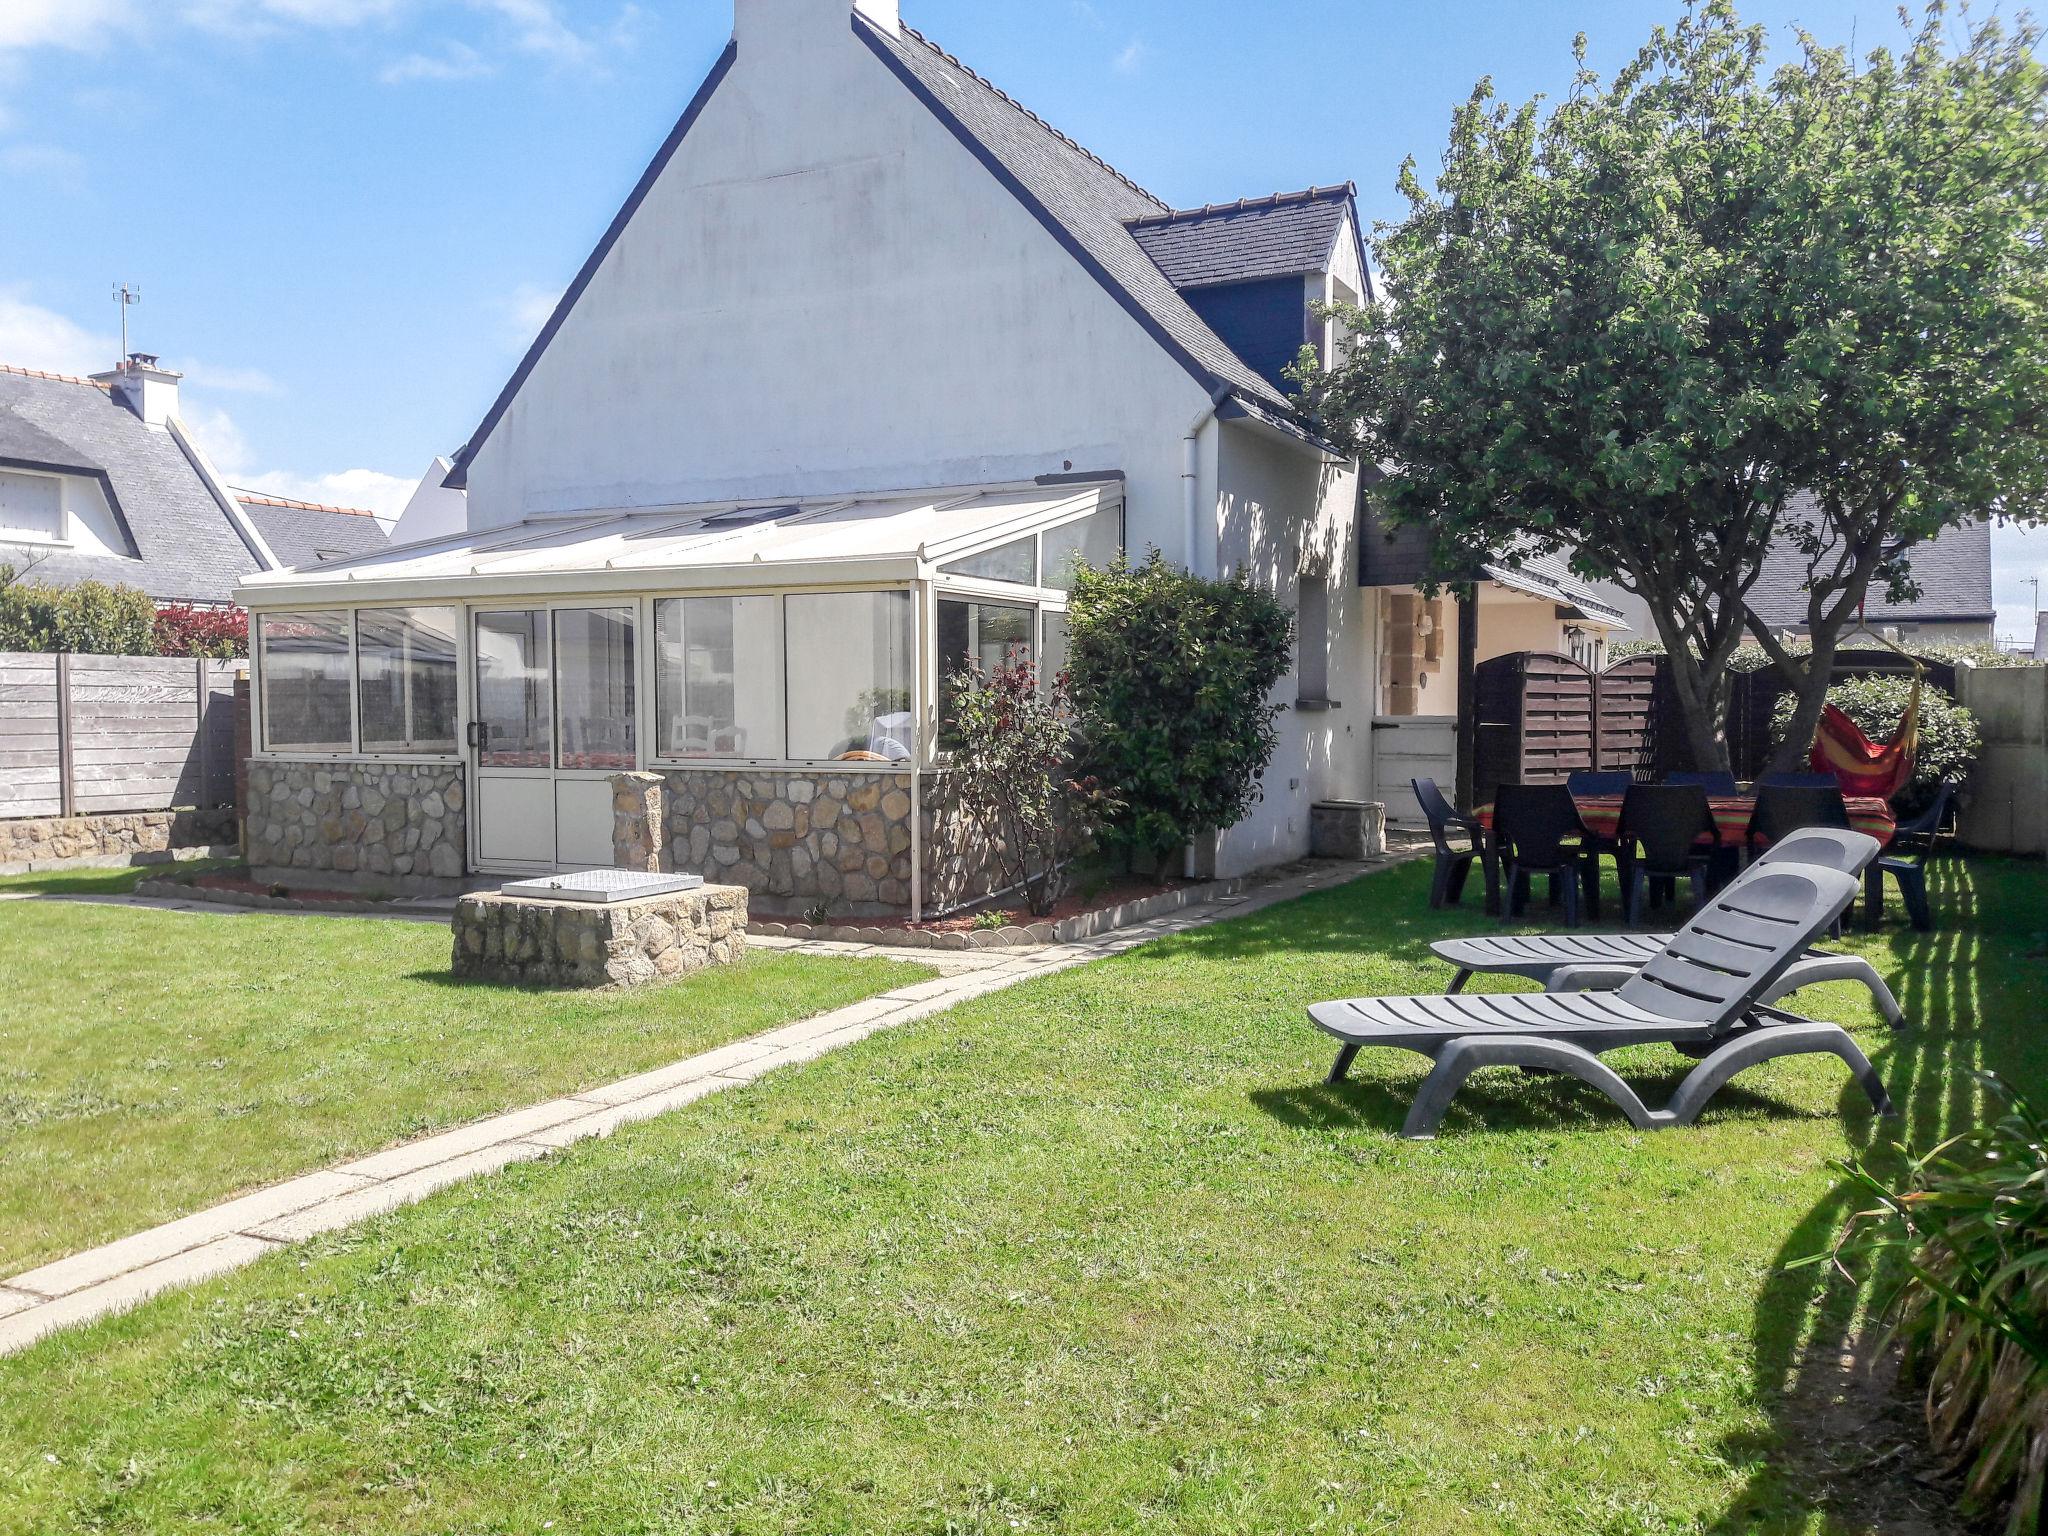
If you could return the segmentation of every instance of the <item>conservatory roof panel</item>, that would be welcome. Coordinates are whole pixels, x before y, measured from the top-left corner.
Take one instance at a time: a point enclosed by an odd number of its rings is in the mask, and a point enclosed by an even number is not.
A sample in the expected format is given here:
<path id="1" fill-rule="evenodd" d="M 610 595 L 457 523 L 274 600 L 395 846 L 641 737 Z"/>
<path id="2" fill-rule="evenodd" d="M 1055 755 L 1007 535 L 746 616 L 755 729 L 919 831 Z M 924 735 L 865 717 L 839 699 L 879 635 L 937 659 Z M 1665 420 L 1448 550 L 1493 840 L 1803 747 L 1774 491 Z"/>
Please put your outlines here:
<path id="1" fill-rule="evenodd" d="M 500 595 L 528 588 L 536 592 L 643 590 L 696 585 L 802 584 L 837 580 L 911 580 L 929 574 L 930 567 L 1121 503 L 1122 480 L 1107 478 L 1081 482 L 1033 483 L 787 501 L 760 501 L 535 517 L 503 528 L 386 549 L 310 571 L 265 573 L 245 581 L 238 595 L 247 604 L 343 603 L 423 596 Z"/>

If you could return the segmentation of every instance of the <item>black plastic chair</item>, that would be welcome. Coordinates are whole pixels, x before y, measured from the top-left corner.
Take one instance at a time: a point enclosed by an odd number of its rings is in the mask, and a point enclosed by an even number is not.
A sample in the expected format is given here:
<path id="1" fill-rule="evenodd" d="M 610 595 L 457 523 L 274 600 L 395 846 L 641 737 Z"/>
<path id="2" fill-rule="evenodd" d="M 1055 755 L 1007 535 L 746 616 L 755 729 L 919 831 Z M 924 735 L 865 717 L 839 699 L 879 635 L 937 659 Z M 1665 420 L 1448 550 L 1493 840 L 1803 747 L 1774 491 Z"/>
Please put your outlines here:
<path id="1" fill-rule="evenodd" d="M 1708 899 L 1710 867 L 1720 840 L 1705 788 L 1695 785 L 1636 785 L 1626 793 L 1617 839 L 1631 851 L 1626 863 L 1627 883 L 1624 888 L 1627 920 L 1631 927 L 1642 922 L 1647 895 L 1660 888 L 1675 897 L 1677 879 L 1690 879 L 1696 909 L 1704 907 Z"/>
<path id="2" fill-rule="evenodd" d="M 1699 772 L 1687 771 L 1668 773 L 1664 779 L 1664 783 L 1672 786 L 1693 786 L 1701 788 L 1710 796 L 1734 796 L 1740 793 L 1738 781 L 1730 771 L 1707 771 Z"/>
<path id="3" fill-rule="evenodd" d="M 1934 928 L 1925 869 L 1948 822 L 1956 785 L 1944 780 L 1929 808 L 1911 821 L 1898 825 L 1891 843 L 1865 873 L 1865 920 L 1867 927 L 1877 927 L 1882 914 L 1884 876 L 1889 873 L 1897 883 L 1913 929 L 1925 932 Z"/>
<path id="4" fill-rule="evenodd" d="M 1745 840 L 1748 851 L 1753 855 L 1758 847 L 1775 841 L 1793 831 L 1809 828 L 1851 829 L 1845 802 L 1839 786 L 1830 778 L 1827 787 L 1798 785 L 1763 784 L 1759 789 Z"/>
<path id="5" fill-rule="evenodd" d="M 1763 775 L 1757 782 L 1757 788 L 1798 788 L 1839 789 L 1839 782 L 1834 775 L 1827 773 L 1801 772 L 1782 772 Z"/>
<path id="6" fill-rule="evenodd" d="M 1567 789 L 1575 797 L 1624 795 L 1636 781 L 1631 773 L 1624 771 L 1604 771 L 1582 770 L 1569 774 L 1566 783 Z"/>
<path id="7" fill-rule="evenodd" d="M 1435 866 L 1429 905 L 1433 909 L 1459 902 L 1473 863 L 1481 857 L 1481 832 L 1476 822 L 1456 811 L 1443 795 L 1432 778 L 1411 779 L 1411 786 L 1429 826 L 1435 849 Z M 1453 828 L 1467 835 L 1469 846 L 1460 848 L 1453 845 L 1450 835 Z"/>
<path id="8" fill-rule="evenodd" d="M 1600 889 L 1599 858 L 1605 855 L 1615 860 L 1619 888 L 1626 904 L 1629 879 L 1628 845 L 1624 841 L 1602 836 L 1587 826 L 1581 838 L 1586 853 L 1583 883 L 1587 916 L 1596 922 L 1600 916 Z M 1581 770 L 1570 774 L 1565 782 L 1573 798 L 1624 796 L 1636 781 L 1631 773 L 1624 771 Z"/>
<path id="9" fill-rule="evenodd" d="M 1510 917 L 1520 914 L 1527 902 L 1532 878 L 1540 874 L 1550 878 L 1552 902 L 1562 904 L 1567 928 L 1577 927 L 1580 920 L 1580 888 L 1588 862 L 1583 826 L 1569 791 L 1563 784 L 1503 784 L 1495 792 L 1493 831 L 1505 873 L 1506 911 Z"/>

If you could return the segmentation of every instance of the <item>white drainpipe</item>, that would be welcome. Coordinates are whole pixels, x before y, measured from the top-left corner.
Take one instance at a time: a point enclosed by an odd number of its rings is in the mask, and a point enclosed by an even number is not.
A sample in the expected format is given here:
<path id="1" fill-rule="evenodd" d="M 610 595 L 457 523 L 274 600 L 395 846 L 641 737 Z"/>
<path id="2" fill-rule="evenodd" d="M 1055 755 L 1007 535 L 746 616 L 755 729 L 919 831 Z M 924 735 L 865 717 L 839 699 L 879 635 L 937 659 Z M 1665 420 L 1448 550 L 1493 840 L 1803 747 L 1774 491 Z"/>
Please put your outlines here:
<path id="1" fill-rule="evenodd" d="M 1199 496 L 1199 444 L 1202 433 L 1215 418 L 1220 407 L 1232 392 L 1230 385 L 1220 385 L 1202 411 L 1195 419 L 1184 438 L 1183 449 L 1183 511 L 1185 563 L 1189 572 L 1199 574 L 1197 535 L 1200 521 Z"/>

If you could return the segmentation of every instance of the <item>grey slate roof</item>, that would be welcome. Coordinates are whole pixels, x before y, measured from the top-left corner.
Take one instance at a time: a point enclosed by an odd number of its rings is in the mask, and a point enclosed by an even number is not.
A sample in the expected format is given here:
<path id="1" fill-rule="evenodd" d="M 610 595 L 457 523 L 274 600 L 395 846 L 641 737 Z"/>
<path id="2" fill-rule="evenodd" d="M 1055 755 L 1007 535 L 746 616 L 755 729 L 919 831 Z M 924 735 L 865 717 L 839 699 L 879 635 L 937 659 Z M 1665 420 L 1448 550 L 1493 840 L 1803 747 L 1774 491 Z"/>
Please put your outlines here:
<path id="1" fill-rule="evenodd" d="M 1623 613 L 1601 597 L 1592 585 L 1573 574 L 1566 559 L 1560 554 L 1505 555 L 1484 567 L 1486 574 L 1497 583 L 1520 592 L 1578 610 L 1584 617 L 1617 626 L 1627 627 Z"/>
<path id="2" fill-rule="evenodd" d="M 103 474 L 133 545 L 129 558 L 46 550 L 36 545 L 0 544 L 0 563 L 34 564 L 34 579 L 64 584 L 89 578 L 138 586 L 156 599 L 226 603 L 238 581 L 262 565 L 179 445 L 168 433 L 151 429 L 92 382 L 0 367 L 0 459 Z"/>
<path id="3" fill-rule="evenodd" d="M 1356 192 L 1349 184 L 1139 218 L 1130 225 L 1132 237 L 1178 290 L 1325 271 Z"/>
<path id="4" fill-rule="evenodd" d="M 1949 530 L 1911 549 L 1906 559 L 1922 595 L 1914 602 L 1896 605 L 1883 600 L 1882 586 L 1874 585 L 1864 616 L 1870 623 L 1931 622 L 1994 622 L 1996 609 L 1992 596 L 1990 529 L 1988 521 L 1978 521 Z M 1803 629 L 1807 618 L 1806 562 L 1795 547 L 1780 540 L 1768 554 L 1748 600 L 1759 616 L 1774 629 Z M 1786 515 L 1788 521 L 1805 521 L 1801 500 L 1795 499 Z"/>
<path id="5" fill-rule="evenodd" d="M 389 546 L 389 535 L 369 512 L 234 490 L 238 500 L 265 541 L 287 568 L 303 568 L 380 551 Z"/>
<path id="6" fill-rule="evenodd" d="M 1192 309 L 1137 240 L 1130 222 L 1173 212 L 1163 202 L 1033 114 L 908 26 L 896 34 L 857 19 L 855 25 L 928 93 L 942 113 L 995 165 L 1015 179 L 1069 238 L 1097 264 L 1170 343 L 1221 384 L 1292 417 L 1291 403 L 1231 350 Z"/>

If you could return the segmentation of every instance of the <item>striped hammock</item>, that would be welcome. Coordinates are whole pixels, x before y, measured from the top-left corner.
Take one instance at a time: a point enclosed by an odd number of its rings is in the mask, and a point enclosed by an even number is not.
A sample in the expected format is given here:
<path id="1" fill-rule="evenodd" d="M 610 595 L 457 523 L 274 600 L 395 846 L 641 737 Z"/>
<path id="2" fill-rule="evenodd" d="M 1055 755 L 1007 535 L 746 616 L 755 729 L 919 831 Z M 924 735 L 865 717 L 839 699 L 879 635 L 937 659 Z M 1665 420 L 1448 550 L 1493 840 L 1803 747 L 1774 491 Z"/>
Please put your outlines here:
<path id="1" fill-rule="evenodd" d="M 1831 773 L 1837 778 L 1845 795 L 1890 799 L 1903 789 L 1912 776 L 1917 754 L 1922 678 L 1917 671 L 1906 709 L 1895 739 L 1887 745 L 1874 744 L 1847 714 L 1833 704 L 1826 705 L 1808 758 L 1814 771 Z"/>

